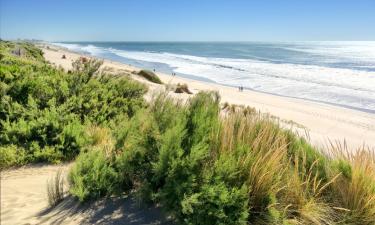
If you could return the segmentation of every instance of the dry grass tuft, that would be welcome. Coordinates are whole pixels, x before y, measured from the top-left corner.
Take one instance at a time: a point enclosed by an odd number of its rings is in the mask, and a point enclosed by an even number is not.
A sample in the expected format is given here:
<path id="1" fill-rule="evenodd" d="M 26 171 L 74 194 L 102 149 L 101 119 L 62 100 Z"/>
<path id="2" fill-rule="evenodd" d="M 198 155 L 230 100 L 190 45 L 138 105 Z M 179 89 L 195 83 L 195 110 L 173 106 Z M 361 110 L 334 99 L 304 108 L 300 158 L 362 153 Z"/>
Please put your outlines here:
<path id="1" fill-rule="evenodd" d="M 61 168 L 59 169 L 54 177 L 47 181 L 47 193 L 48 203 L 50 207 L 52 207 L 56 205 L 63 200 L 64 196 L 64 179 Z"/>
<path id="2" fill-rule="evenodd" d="M 95 146 L 99 147 L 104 150 L 107 157 L 111 156 L 113 152 L 114 148 L 114 142 L 110 129 L 108 128 L 96 126 L 90 126 L 87 130 L 87 135 L 90 140 L 91 144 L 91 146 Z"/>
<path id="3" fill-rule="evenodd" d="M 375 153 L 371 151 L 367 148 L 363 147 L 354 152 L 348 151 L 345 144 L 336 144 L 332 144 L 332 152 L 335 160 L 333 161 L 335 166 L 334 169 L 341 174 L 340 178 L 333 184 L 333 190 L 338 196 L 340 200 L 337 204 L 341 207 L 348 210 L 346 217 L 344 219 L 345 223 L 355 223 L 360 220 L 362 224 L 375 224 Z"/>

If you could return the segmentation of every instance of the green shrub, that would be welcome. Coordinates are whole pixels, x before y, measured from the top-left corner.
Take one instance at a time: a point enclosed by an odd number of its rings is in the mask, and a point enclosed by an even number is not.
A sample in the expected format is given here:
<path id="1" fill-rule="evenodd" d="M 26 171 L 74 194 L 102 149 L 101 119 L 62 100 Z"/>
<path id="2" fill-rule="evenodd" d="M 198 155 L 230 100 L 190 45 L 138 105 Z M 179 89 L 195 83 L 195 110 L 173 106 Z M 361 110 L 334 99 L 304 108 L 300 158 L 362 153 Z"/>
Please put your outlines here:
<path id="1" fill-rule="evenodd" d="M 86 83 L 90 81 L 94 75 L 98 74 L 99 69 L 103 63 L 103 62 L 104 61 L 93 58 L 88 59 L 84 57 L 81 57 L 72 63 L 73 71 L 77 76 L 76 76 L 79 80 L 79 81 L 78 85 L 82 83 Z"/>
<path id="2" fill-rule="evenodd" d="M 76 118 L 74 114 L 65 114 L 61 115 L 58 110 L 51 108 L 50 109 L 38 110 L 26 112 L 28 116 L 17 118 L 19 119 L 12 122 L 8 120 L 2 123 L 4 129 L 0 132 L 0 136 L 4 144 L 13 144 L 25 148 L 30 162 L 37 161 L 58 162 L 62 160 L 68 160 L 74 158 L 85 144 L 85 139 L 83 135 L 83 126 Z"/>
<path id="3" fill-rule="evenodd" d="M 63 69 L 53 67 L 44 60 L 42 51 L 29 43 L 0 41 L 0 52 L 3 56 L 0 65 L 0 103 L 0 145 L 13 145 L 20 149 L 24 149 L 25 155 L 25 163 L 38 161 L 55 162 L 74 159 L 79 152 L 90 144 L 85 132 L 87 124 L 110 126 L 119 122 L 119 120 L 128 119 L 135 115 L 138 110 L 145 107 L 143 95 L 146 91 L 145 86 L 128 78 L 114 75 L 110 77 L 105 74 L 101 74 L 99 70 L 102 62 L 94 59 L 78 60 L 73 63 L 74 72 L 66 73 Z M 6 164 L 10 166 L 14 164 Z"/>
<path id="4" fill-rule="evenodd" d="M 162 84 L 162 82 L 158 76 L 153 72 L 148 70 L 140 70 L 137 74 L 142 77 L 143 77 L 147 80 L 153 82 L 153 83 Z"/>
<path id="5" fill-rule="evenodd" d="M 63 154 L 59 151 L 54 148 L 55 147 L 47 146 L 40 148 L 37 144 L 33 146 L 29 149 L 33 152 L 33 161 L 38 162 L 42 162 L 57 163 L 61 162 L 64 158 Z"/>
<path id="6" fill-rule="evenodd" d="M 158 134 L 155 124 L 155 121 L 150 118 L 150 114 L 144 111 L 140 111 L 127 123 L 116 132 L 118 138 L 117 145 L 122 151 L 118 156 L 116 161 L 117 167 L 120 172 L 125 179 L 124 184 L 125 189 L 130 189 L 133 185 L 135 183 L 141 184 L 142 181 L 152 178 L 152 162 L 154 162 L 158 152 L 157 148 Z"/>
<path id="7" fill-rule="evenodd" d="M 166 184 L 166 180 L 168 177 L 169 172 L 171 168 L 176 162 L 176 160 L 182 158 L 184 151 L 181 146 L 186 134 L 184 125 L 185 125 L 183 120 L 179 120 L 178 123 L 168 129 L 161 135 L 160 140 L 159 153 L 158 151 L 157 159 L 152 164 L 152 168 L 154 173 L 152 177 L 151 182 L 153 186 L 153 190 L 157 190 L 162 187 Z"/>
<path id="8" fill-rule="evenodd" d="M 183 142 L 184 147 L 187 151 L 189 149 L 194 145 L 200 143 L 211 143 L 213 136 L 213 132 L 217 132 L 219 128 L 219 113 L 220 109 L 219 104 L 220 98 L 217 92 L 199 92 L 195 97 L 190 100 L 189 107 L 189 111 L 187 117 L 187 122 L 186 126 L 187 130 L 187 136 L 188 138 L 184 144 Z"/>
<path id="9" fill-rule="evenodd" d="M 15 165 L 23 165 L 26 160 L 25 151 L 21 148 L 16 147 L 18 146 L 13 145 L 9 145 L 7 146 L 0 146 L 0 169 Z"/>
<path id="10" fill-rule="evenodd" d="M 81 88 L 79 94 L 75 97 L 71 98 L 68 104 L 75 114 L 79 115 L 82 121 L 89 120 L 94 123 L 103 124 L 101 123 L 106 123 L 120 115 L 124 114 L 131 118 L 136 112 L 138 110 L 144 106 L 143 99 L 142 97 L 146 90 L 144 86 L 125 77 L 108 79 L 108 77 L 102 77 L 100 78 L 91 80 Z M 107 104 L 103 104 L 104 101 Z"/>
<path id="11" fill-rule="evenodd" d="M 81 153 L 77 158 L 75 163 L 71 169 L 68 178 L 70 185 L 70 190 L 71 194 L 77 197 L 81 202 L 85 201 L 89 199 L 94 199 L 115 193 L 119 190 L 120 178 L 112 166 L 110 161 L 105 155 L 104 151 L 101 149 L 93 149 L 85 153 Z"/>
<path id="12" fill-rule="evenodd" d="M 182 216 L 184 223 L 188 224 L 205 225 L 215 225 L 220 224 L 224 225 L 228 224 L 236 225 L 247 224 L 248 212 L 247 186 L 240 189 L 236 188 L 228 188 L 222 183 L 218 184 L 207 184 L 202 186 L 200 192 L 185 196 L 181 202 L 182 208 Z"/>

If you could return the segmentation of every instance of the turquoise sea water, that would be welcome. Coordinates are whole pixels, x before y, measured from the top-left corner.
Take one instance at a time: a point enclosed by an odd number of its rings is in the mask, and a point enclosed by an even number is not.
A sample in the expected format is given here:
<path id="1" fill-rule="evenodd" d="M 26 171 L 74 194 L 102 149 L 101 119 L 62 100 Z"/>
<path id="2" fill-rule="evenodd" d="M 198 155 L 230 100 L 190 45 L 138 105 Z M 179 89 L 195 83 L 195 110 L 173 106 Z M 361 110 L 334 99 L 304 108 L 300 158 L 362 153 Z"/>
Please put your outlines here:
<path id="1" fill-rule="evenodd" d="M 375 42 L 240 42 L 234 43 L 222 42 L 141 42 L 71 42 L 67 43 L 53 43 L 72 50 L 137 66 L 169 73 L 175 72 L 179 75 L 195 79 L 209 81 L 231 86 L 237 86 L 241 85 L 249 89 L 279 95 L 299 98 L 328 103 L 375 113 Z"/>

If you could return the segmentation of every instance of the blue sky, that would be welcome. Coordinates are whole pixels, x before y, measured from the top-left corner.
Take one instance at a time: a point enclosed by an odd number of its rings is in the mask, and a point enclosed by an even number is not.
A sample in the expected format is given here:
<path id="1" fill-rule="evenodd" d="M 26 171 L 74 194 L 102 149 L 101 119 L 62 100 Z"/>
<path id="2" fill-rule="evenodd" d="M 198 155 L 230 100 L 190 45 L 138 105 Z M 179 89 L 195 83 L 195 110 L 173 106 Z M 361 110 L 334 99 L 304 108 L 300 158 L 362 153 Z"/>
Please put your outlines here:
<path id="1" fill-rule="evenodd" d="M 375 0 L 253 0 L 163 0 L 73 0 L 0 0 L 0 38 L 5 39 L 28 38 L 41 39 L 51 41 L 194 41 L 286 41 L 359 40 L 375 40 Z"/>

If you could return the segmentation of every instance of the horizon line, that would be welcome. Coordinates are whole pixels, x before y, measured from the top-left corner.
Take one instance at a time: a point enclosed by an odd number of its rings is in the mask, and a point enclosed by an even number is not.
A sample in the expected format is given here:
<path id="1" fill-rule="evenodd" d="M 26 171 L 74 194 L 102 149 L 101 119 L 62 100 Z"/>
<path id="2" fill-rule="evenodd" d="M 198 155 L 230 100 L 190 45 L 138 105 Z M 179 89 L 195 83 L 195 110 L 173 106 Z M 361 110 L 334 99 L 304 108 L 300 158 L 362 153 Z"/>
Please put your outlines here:
<path id="1" fill-rule="evenodd" d="M 315 42 L 375 42 L 375 40 L 47 40 L 35 38 L 23 38 L 9 39 L 1 38 L 0 36 L 0 40 L 11 41 L 33 41 L 56 42 L 67 42 L 65 43 L 73 42 L 71 43 L 78 42 L 98 42 L 96 43 L 105 42 L 121 42 L 148 43 L 146 42 L 153 43 L 172 43 L 172 42 L 176 43 L 180 42 L 181 43 L 239 43 L 262 42 Z"/>

